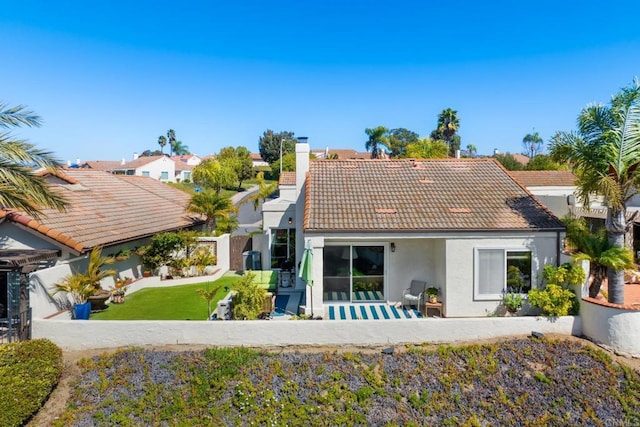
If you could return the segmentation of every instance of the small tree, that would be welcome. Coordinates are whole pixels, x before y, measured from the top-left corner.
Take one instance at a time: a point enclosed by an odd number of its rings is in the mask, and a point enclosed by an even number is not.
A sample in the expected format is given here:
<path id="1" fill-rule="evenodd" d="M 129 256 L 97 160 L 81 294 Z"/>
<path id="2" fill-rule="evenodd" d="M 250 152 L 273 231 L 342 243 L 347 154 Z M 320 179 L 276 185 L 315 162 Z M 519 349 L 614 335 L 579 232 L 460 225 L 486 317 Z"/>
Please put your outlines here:
<path id="1" fill-rule="evenodd" d="M 207 307 L 208 315 L 207 319 L 211 319 L 212 314 L 212 310 L 211 305 L 215 298 L 218 291 L 221 287 L 221 285 L 209 290 L 208 287 L 209 283 L 207 283 L 207 287 L 197 289 L 196 291 L 207 303 Z"/>
<path id="2" fill-rule="evenodd" d="M 236 289 L 237 293 L 233 296 L 233 313 L 234 319 L 243 319 L 252 320 L 257 319 L 262 312 L 265 299 L 268 292 L 253 281 L 255 274 L 249 271 L 236 285 Z"/>

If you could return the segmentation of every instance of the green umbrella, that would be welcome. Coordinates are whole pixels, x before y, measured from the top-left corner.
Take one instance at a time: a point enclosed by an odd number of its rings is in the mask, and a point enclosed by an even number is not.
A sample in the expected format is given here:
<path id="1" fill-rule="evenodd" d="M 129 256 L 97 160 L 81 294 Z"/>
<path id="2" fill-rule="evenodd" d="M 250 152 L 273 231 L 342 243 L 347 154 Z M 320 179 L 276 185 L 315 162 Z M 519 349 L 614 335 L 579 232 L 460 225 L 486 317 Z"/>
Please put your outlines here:
<path id="1" fill-rule="evenodd" d="M 313 285 L 312 265 L 313 259 L 313 252 L 311 248 L 305 248 L 302 258 L 299 276 L 308 286 L 312 287 Z M 312 319 L 314 315 L 313 310 L 313 294 L 311 291 L 311 300 L 310 298 L 311 306 L 311 313 Z"/>

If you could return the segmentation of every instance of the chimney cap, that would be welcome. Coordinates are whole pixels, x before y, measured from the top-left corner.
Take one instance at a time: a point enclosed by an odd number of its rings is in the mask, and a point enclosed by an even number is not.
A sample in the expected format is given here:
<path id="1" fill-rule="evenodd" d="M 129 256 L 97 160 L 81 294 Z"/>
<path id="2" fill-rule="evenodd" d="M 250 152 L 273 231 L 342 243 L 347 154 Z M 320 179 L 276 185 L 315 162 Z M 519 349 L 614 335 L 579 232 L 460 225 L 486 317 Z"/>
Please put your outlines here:
<path id="1" fill-rule="evenodd" d="M 307 143 L 308 139 L 308 137 L 302 136 L 297 138 L 297 143 Z"/>

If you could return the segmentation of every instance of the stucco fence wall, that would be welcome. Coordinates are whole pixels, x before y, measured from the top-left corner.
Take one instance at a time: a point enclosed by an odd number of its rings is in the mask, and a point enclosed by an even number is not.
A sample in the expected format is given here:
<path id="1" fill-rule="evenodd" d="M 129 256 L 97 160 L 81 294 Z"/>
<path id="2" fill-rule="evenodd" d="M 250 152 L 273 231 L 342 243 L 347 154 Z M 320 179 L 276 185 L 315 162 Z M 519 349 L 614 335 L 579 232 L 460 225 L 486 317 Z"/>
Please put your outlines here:
<path id="1" fill-rule="evenodd" d="M 33 319 L 32 338 L 47 338 L 66 350 L 75 350 L 113 348 L 130 346 L 185 345 L 228 346 L 254 346 L 277 347 L 297 345 L 346 345 L 359 346 L 431 343 L 450 343 L 511 336 L 529 335 L 533 331 L 545 333 L 580 336 L 583 330 L 580 317 L 567 316 L 555 319 L 540 317 L 483 318 L 465 319 L 375 320 L 328 321 L 296 320 L 216 321 L 118 321 Z"/>
<path id="2" fill-rule="evenodd" d="M 583 319 L 583 332 L 584 336 L 603 347 L 622 355 L 640 358 L 640 310 L 629 310 L 611 307 L 583 300 L 581 302 L 580 312 Z"/>

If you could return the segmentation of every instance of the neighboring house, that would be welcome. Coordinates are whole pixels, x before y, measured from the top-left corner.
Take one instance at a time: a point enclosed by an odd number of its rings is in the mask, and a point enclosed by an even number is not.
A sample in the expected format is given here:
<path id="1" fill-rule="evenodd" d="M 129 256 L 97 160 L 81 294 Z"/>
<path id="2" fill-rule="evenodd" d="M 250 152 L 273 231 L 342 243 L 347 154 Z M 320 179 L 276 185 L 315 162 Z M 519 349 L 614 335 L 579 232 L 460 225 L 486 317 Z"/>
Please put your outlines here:
<path id="1" fill-rule="evenodd" d="M 150 177 L 156 180 L 167 182 L 176 182 L 176 165 L 174 160 L 167 156 L 163 155 L 156 156 L 144 156 L 140 157 L 134 156 L 134 160 L 125 163 L 113 169 L 112 173 L 119 175 L 139 176 Z"/>
<path id="2" fill-rule="evenodd" d="M 86 161 L 76 166 L 82 169 L 88 169 L 105 171 L 110 172 L 126 163 L 124 159 L 120 161 L 92 160 Z"/>
<path id="3" fill-rule="evenodd" d="M 250 155 L 252 162 L 252 166 L 255 168 L 260 167 L 264 168 L 265 167 L 270 167 L 269 163 L 262 159 L 261 155 L 258 153 L 250 153 Z"/>
<path id="4" fill-rule="evenodd" d="M 189 154 L 187 155 L 177 155 L 171 156 L 171 159 L 177 164 L 182 163 L 186 163 L 186 164 L 191 166 L 195 166 L 199 165 L 202 161 L 202 159 L 198 156 L 193 154 Z"/>
<path id="5" fill-rule="evenodd" d="M 313 287 L 308 287 L 298 278 L 296 288 L 306 291 L 306 301 L 314 303 L 313 312 L 322 312 L 324 305 L 376 301 L 401 302 L 403 290 L 416 278 L 439 288 L 446 317 L 485 316 L 496 311 L 506 290 L 507 268 L 517 267 L 528 288 L 538 286 L 544 264 L 558 264 L 565 227 L 553 214 L 520 185 L 494 159 L 308 161 L 309 145 L 297 143 L 295 187 L 288 181 L 283 186 L 280 198 L 263 204 L 262 264 L 277 266 L 284 254 L 295 254 L 294 265 L 298 266 L 305 246 L 313 249 Z"/>
<path id="6" fill-rule="evenodd" d="M 43 217 L 36 219 L 15 210 L 0 210 L 0 233 L 2 237 L 0 251 L 17 251 L 23 254 L 45 252 L 46 257 L 30 271 L 38 270 L 31 274 L 31 297 L 34 317 L 43 317 L 57 311 L 49 294 L 52 285 L 72 272 L 72 268 L 81 269 L 86 266 L 86 255 L 95 247 L 103 247 L 103 255 L 115 254 L 122 248 L 131 249 L 148 243 L 151 237 L 157 233 L 175 231 L 183 229 L 202 229 L 204 222 L 202 218 L 188 215 L 185 210 L 191 195 L 157 181 L 143 177 L 114 175 L 103 171 L 68 169 L 56 175 L 46 174 L 48 183 L 65 196 L 70 203 L 68 210 L 62 213 L 52 209 L 45 209 Z M 121 274 L 131 277 L 141 277 L 139 257 L 113 265 Z M 5 294 L 1 288 L 6 282 L 0 274 L 0 295 Z"/>
<path id="7" fill-rule="evenodd" d="M 371 153 L 366 151 L 364 152 L 358 152 L 352 149 L 329 149 L 328 146 L 325 150 L 321 151 L 312 151 L 312 155 L 313 153 L 317 159 L 335 159 L 339 160 L 354 159 L 371 159 Z"/>
<path id="8" fill-rule="evenodd" d="M 191 176 L 193 170 L 196 166 L 185 163 L 179 162 L 175 162 L 175 178 L 176 182 L 191 181 Z"/>
<path id="9" fill-rule="evenodd" d="M 585 218 L 593 228 L 604 227 L 607 214 L 607 207 L 604 203 L 602 197 L 596 196 L 591 197 L 589 209 L 582 205 L 577 194 L 576 177 L 571 171 L 510 171 L 509 174 L 542 202 L 559 218 L 569 215 Z M 640 212 L 640 196 L 636 195 L 627 202 L 627 217 L 633 220 L 633 226 L 629 231 L 627 238 L 633 240 L 633 249 L 635 254 L 636 262 L 640 261 Z"/>

